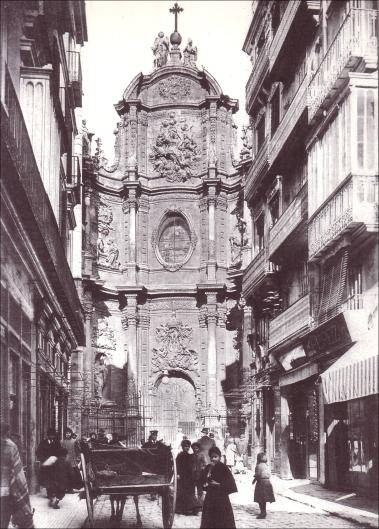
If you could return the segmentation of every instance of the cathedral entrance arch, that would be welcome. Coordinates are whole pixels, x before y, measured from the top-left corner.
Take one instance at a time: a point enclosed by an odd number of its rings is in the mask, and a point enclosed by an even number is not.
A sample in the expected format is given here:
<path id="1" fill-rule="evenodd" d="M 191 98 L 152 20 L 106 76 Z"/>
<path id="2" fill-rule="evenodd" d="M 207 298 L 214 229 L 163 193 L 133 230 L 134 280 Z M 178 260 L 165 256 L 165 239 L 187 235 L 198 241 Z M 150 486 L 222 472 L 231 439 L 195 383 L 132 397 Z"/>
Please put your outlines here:
<path id="1" fill-rule="evenodd" d="M 157 429 L 159 439 L 163 439 L 166 444 L 170 444 L 175 449 L 177 449 L 178 439 L 178 428 L 182 428 L 182 433 L 192 440 L 196 438 L 196 397 L 195 388 L 187 378 L 175 374 L 172 376 L 164 376 L 157 380 L 155 394 L 152 399 L 151 415 L 151 429 Z"/>

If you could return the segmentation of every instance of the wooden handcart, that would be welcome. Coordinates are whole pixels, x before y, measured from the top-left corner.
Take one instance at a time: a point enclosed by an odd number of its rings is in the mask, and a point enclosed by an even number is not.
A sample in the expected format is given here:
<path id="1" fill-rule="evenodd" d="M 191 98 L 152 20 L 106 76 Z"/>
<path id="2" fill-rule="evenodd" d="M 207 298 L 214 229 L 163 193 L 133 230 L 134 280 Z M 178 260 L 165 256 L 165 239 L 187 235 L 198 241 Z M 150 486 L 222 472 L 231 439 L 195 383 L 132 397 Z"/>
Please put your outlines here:
<path id="1" fill-rule="evenodd" d="M 171 529 L 174 519 L 176 496 L 176 470 L 175 461 L 171 449 L 165 446 L 155 449 L 111 447 L 107 444 L 102 447 L 91 448 L 89 444 L 82 442 L 80 455 L 81 461 L 81 469 L 85 490 L 88 514 L 89 527 L 93 528 L 94 520 L 94 500 L 101 495 L 117 498 L 129 496 L 138 496 L 148 494 L 160 495 L 162 499 L 162 516 L 164 529 Z"/>

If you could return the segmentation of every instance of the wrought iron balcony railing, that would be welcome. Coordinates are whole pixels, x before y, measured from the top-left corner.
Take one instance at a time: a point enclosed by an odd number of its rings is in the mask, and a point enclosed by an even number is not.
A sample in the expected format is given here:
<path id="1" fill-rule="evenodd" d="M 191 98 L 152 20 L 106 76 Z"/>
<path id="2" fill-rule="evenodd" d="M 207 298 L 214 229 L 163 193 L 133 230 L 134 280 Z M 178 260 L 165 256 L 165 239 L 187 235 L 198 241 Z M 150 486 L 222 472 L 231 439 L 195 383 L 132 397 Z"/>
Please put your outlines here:
<path id="1" fill-rule="evenodd" d="M 308 94 L 309 116 L 310 121 L 327 106 L 335 91 L 347 76 L 348 72 L 356 68 L 363 58 L 367 64 L 377 65 L 377 11 L 373 9 L 362 9 L 352 8 L 347 15 L 336 35 L 325 54 L 309 85 Z"/>
<path id="2" fill-rule="evenodd" d="M 307 332 L 310 326 L 310 298 L 308 293 L 294 303 L 270 322 L 269 325 L 269 348 L 272 348 L 294 337 L 298 337 Z"/>
<path id="3" fill-rule="evenodd" d="M 336 190 L 313 216 L 310 220 L 308 226 L 309 259 L 313 260 L 319 257 L 327 248 L 335 243 L 343 234 L 360 226 L 365 225 L 368 231 L 377 231 L 378 227 L 378 181 L 377 176 L 369 176 L 349 175 L 347 179 Z"/>
<path id="4" fill-rule="evenodd" d="M 5 94 L 1 106 L 1 128 L 2 138 L 17 173 L 19 181 L 12 180 L 12 186 L 16 206 L 20 208 L 20 215 L 25 219 L 25 226 L 46 268 L 46 272 L 49 277 L 74 332 L 80 344 L 84 344 L 84 336 L 80 302 L 65 254 L 56 220 L 39 171 L 20 105 L 7 67 L 5 67 Z"/>

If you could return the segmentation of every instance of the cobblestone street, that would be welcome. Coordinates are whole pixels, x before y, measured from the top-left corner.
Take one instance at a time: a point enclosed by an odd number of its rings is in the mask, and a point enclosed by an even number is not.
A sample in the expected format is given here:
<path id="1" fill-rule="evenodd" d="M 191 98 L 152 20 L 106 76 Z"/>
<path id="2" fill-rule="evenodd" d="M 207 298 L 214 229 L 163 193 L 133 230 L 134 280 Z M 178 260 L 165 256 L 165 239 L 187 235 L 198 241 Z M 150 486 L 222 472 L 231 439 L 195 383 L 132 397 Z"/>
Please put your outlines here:
<path id="1" fill-rule="evenodd" d="M 326 512 L 277 495 L 275 504 L 268 505 L 268 514 L 266 520 L 255 519 L 259 511 L 257 504 L 253 503 L 253 486 L 245 479 L 236 479 L 239 492 L 231 496 L 237 528 L 241 529 L 250 528 L 288 528 L 292 527 L 299 528 L 349 528 L 358 527 L 358 524 L 333 516 Z M 142 496 L 140 500 L 140 510 L 143 528 L 155 529 L 162 528 L 161 501 L 151 501 L 148 496 Z M 110 528 L 115 526 L 110 521 L 110 503 L 107 497 L 101 497 L 97 502 L 95 508 L 96 528 Z M 175 515 L 173 529 L 195 529 L 200 527 L 201 515 L 196 516 Z M 136 518 L 133 500 L 131 498 L 126 501 L 123 519 L 120 528 L 136 528 Z"/>

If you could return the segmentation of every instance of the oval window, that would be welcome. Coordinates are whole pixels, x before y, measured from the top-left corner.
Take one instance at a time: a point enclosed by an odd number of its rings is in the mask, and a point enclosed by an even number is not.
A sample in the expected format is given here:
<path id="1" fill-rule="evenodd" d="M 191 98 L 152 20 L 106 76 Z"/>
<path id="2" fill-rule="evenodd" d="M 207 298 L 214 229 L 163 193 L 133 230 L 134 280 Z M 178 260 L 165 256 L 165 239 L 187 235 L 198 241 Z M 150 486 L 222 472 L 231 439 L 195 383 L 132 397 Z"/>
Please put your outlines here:
<path id="1" fill-rule="evenodd" d="M 158 251 L 163 261 L 171 265 L 175 265 L 182 264 L 187 258 L 191 245 L 191 236 L 189 227 L 185 219 L 181 216 L 177 214 L 171 214 L 162 223 L 158 237 Z"/>

